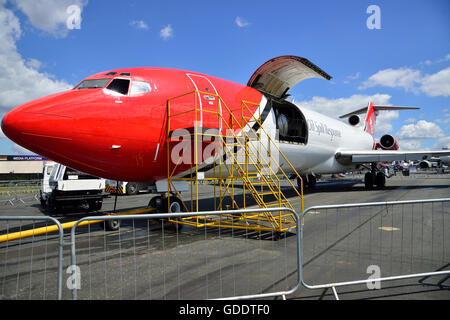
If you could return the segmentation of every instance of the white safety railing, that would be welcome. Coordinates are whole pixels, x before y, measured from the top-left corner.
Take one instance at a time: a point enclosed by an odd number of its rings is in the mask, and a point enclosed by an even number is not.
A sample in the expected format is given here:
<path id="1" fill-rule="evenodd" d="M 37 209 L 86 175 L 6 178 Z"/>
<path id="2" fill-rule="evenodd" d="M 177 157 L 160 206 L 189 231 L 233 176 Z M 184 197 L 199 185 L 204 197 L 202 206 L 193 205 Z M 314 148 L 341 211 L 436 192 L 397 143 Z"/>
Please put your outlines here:
<path id="1" fill-rule="evenodd" d="M 302 284 L 308 289 L 324 289 L 323 295 L 330 287 L 338 300 L 337 287 L 364 284 L 370 289 L 379 289 L 383 281 L 399 280 L 422 277 L 445 276 L 450 274 L 450 234 L 448 230 L 450 223 L 450 199 L 440 199 L 362 203 L 310 207 L 304 211 L 301 217 L 306 220 L 302 232 L 302 258 L 304 262 L 302 272 Z"/>
<path id="2" fill-rule="evenodd" d="M 62 299 L 62 292 L 63 240 L 63 230 L 59 221 L 54 218 L 45 216 L 0 216 L 0 299 Z M 38 228 L 45 230 L 57 226 L 58 234 L 38 236 Z"/>
<path id="3" fill-rule="evenodd" d="M 77 221 L 70 231 L 70 242 L 64 243 L 62 225 L 55 218 L 34 216 L 0 217 L 0 299 L 42 299 L 55 298 L 90 299 L 255 299 L 298 294 L 301 285 L 308 289 L 320 289 L 323 296 L 327 290 L 332 290 L 335 298 L 339 298 L 337 287 L 365 285 L 370 289 L 378 289 L 386 281 L 422 278 L 419 283 L 431 283 L 438 287 L 450 277 L 450 235 L 448 231 L 450 220 L 450 198 L 440 199 L 380 202 L 309 207 L 299 217 L 293 210 L 286 208 L 256 209 L 168 214 L 156 214 L 117 216 L 91 216 Z M 258 213 L 266 211 L 292 213 L 296 218 L 297 228 L 294 233 L 261 232 L 250 229 L 237 229 L 210 227 L 199 228 L 170 224 L 167 219 L 206 215 L 219 217 L 223 214 Z M 121 227 L 115 231 L 105 231 L 102 224 L 110 220 L 121 220 Z M 63 275 L 63 245 L 70 245 L 71 260 L 67 259 Z M 57 234 L 42 232 L 47 228 L 58 232 Z M 68 281 L 63 282 L 64 273 Z"/>
<path id="4" fill-rule="evenodd" d="M 78 221 L 71 230 L 71 254 L 73 299 L 246 299 L 285 296 L 296 291 L 300 284 L 300 246 L 299 236 L 292 247 L 292 241 L 286 241 L 290 233 L 258 232 L 248 229 L 222 228 L 218 227 L 192 228 L 185 226 L 180 231 L 181 225 L 173 225 L 167 230 L 167 218 L 182 218 L 196 216 L 220 216 L 224 214 L 231 214 L 271 212 L 290 212 L 298 219 L 296 212 L 288 208 L 272 208 L 270 209 L 257 209 L 140 215 L 87 217 Z M 103 232 L 97 227 L 91 225 L 79 227 L 84 221 L 121 220 L 121 228 L 114 232 Z M 297 282 L 291 283 L 287 278 L 287 272 L 293 268 L 297 270 Z M 268 291 L 268 285 L 280 279 L 285 279 Z"/>

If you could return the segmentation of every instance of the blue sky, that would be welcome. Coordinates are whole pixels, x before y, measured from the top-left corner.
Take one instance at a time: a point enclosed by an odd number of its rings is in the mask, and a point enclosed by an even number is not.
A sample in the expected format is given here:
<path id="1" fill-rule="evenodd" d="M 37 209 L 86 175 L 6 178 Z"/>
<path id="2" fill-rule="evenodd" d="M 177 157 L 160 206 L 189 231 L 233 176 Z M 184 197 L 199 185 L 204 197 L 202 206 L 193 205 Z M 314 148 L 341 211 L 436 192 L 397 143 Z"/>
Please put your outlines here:
<path id="1" fill-rule="evenodd" d="M 329 1 L 169 1 L 48 0 L 44 1 L 0 0 L 0 80 L 0 116 L 19 104 L 38 97 L 69 88 L 91 74 L 114 68 L 148 66 L 177 68 L 201 72 L 245 84 L 256 69 L 268 59 L 281 55 L 298 55 L 309 59 L 332 76 L 333 80 L 310 79 L 299 84 L 291 91 L 296 103 L 333 116 L 339 115 L 366 105 L 369 100 L 385 104 L 422 107 L 420 111 L 386 112 L 380 114 L 377 124 L 377 135 L 388 133 L 397 135 L 402 149 L 450 147 L 450 4 L 449 0 L 417 1 L 363 1 L 359 0 Z M 78 5 L 81 14 L 80 29 L 69 30 L 66 23 L 69 16 L 65 10 L 71 5 Z M 368 29 L 366 21 L 372 14 L 365 12 L 370 5 L 377 5 L 380 9 L 381 29 Z M 28 153 L 0 135 L 0 154 Z"/>

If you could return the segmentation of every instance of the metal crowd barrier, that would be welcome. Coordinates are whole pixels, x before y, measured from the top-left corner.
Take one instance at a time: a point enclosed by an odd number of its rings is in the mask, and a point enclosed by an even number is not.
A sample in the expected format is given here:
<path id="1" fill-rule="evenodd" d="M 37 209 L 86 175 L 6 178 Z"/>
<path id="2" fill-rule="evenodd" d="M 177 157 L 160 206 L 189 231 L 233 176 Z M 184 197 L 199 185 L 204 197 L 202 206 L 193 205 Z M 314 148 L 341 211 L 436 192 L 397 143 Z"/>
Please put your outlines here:
<path id="1" fill-rule="evenodd" d="M 71 274 L 72 299 L 242 299 L 265 298 L 276 296 L 285 296 L 296 291 L 300 284 L 301 264 L 299 250 L 301 244 L 298 232 L 296 242 L 286 240 L 291 233 L 276 234 L 272 232 L 256 232 L 252 230 L 209 227 L 202 229 L 183 226 L 183 232 L 178 231 L 181 225 L 171 225 L 171 231 L 167 227 L 167 221 L 161 219 L 197 216 L 216 216 L 220 219 L 221 214 L 233 214 L 265 212 L 291 212 L 297 219 L 297 230 L 299 230 L 298 215 L 290 208 L 272 208 L 222 211 L 212 211 L 192 213 L 131 215 L 123 216 L 96 216 L 83 218 L 76 223 L 71 230 Z M 118 231 L 92 234 L 98 226 L 78 226 L 85 220 L 121 220 L 122 226 Z M 297 283 L 290 283 L 288 279 L 288 270 L 297 269 Z M 277 286 L 268 287 L 268 283 L 279 282 Z"/>
<path id="2" fill-rule="evenodd" d="M 5 205 L 9 204 L 13 207 L 16 203 L 20 203 L 24 204 L 26 200 L 39 200 L 39 194 L 41 182 L 40 180 L 23 180 L 25 181 L 17 180 L 12 180 L 8 181 L 0 181 L 0 201 L 3 201 Z"/>
<path id="3" fill-rule="evenodd" d="M 386 281 L 422 278 L 418 283 L 440 286 L 450 277 L 450 235 L 447 231 L 450 223 L 450 198 L 442 199 L 380 202 L 309 207 L 300 217 L 291 209 L 283 208 L 214 211 L 194 213 L 130 215 L 126 216 L 91 216 L 77 221 L 70 233 L 71 265 L 66 269 L 67 277 L 66 286 L 73 299 L 255 299 L 289 295 L 297 292 L 301 285 L 309 289 L 331 290 L 338 300 L 337 287 L 366 284 L 369 289 L 378 289 Z M 58 225 L 58 233 L 7 240 L 0 243 L 0 299 L 45 299 L 51 297 L 56 287 L 57 299 L 62 299 L 63 262 L 63 234 L 61 224 L 52 217 L 0 217 L 0 235 L 23 233 L 32 228 Z M 282 211 L 294 213 L 297 223 L 296 233 L 256 232 L 252 230 L 211 227 L 200 229 L 168 223 L 167 218 L 210 215 L 219 217 L 224 214 L 257 213 Z M 104 231 L 101 223 L 84 225 L 79 224 L 91 220 L 121 220 L 122 226 L 116 231 Z M 19 221 L 33 222 L 25 225 Z M 436 276 L 447 277 L 436 280 Z"/>
<path id="4" fill-rule="evenodd" d="M 4 216 L 0 216 L 0 235 L 6 235 L 6 241 L 0 243 L 0 299 L 56 299 L 61 300 L 62 296 L 62 277 L 63 255 L 63 230 L 59 221 L 51 217 L 43 216 L 18 216 L 12 217 Z M 58 225 L 58 235 L 47 235 L 38 237 L 33 235 L 25 239 L 19 237 L 14 239 L 12 238 L 8 239 L 8 235 L 14 232 L 25 233 L 29 229 L 33 229 L 37 227 L 45 228 L 53 225 Z M 31 224 L 23 225 L 24 221 L 32 222 Z M 39 248 L 35 245 L 39 243 Z"/>
<path id="5" fill-rule="evenodd" d="M 448 230 L 450 223 L 450 198 L 442 199 L 398 201 L 319 206 L 310 207 L 304 211 L 301 217 L 305 222 L 302 231 L 302 258 L 304 262 L 302 272 L 302 284 L 308 289 L 323 289 L 322 297 L 330 287 L 336 299 L 340 299 L 335 288 L 366 283 L 368 289 L 379 289 L 383 281 L 399 280 L 413 278 L 424 278 L 450 275 L 450 234 Z M 440 286 L 449 276 L 435 284 Z"/>

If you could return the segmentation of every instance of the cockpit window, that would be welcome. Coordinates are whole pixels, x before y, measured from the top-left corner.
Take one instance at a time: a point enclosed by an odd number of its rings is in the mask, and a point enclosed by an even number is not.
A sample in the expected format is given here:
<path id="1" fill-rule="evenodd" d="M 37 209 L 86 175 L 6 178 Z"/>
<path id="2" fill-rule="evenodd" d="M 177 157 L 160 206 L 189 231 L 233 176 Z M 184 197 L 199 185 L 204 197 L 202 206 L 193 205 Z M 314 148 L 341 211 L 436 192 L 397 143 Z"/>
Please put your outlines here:
<path id="1" fill-rule="evenodd" d="M 133 96 L 134 96 L 151 92 L 151 87 L 149 83 L 148 82 L 138 81 L 132 81 L 131 91 L 130 95 Z"/>
<path id="2" fill-rule="evenodd" d="M 86 80 L 82 81 L 79 85 L 74 88 L 75 89 L 87 89 L 98 88 L 102 88 L 107 84 L 110 79 L 106 78 L 108 79 L 98 79 Z"/>
<path id="3" fill-rule="evenodd" d="M 120 79 L 116 78 L 115 80 L 114 78 L 108 86 L 107 89 L 118 93 L 123 95 L 127 95 L 129 87 L 130 80 L 126 79 Z"/>

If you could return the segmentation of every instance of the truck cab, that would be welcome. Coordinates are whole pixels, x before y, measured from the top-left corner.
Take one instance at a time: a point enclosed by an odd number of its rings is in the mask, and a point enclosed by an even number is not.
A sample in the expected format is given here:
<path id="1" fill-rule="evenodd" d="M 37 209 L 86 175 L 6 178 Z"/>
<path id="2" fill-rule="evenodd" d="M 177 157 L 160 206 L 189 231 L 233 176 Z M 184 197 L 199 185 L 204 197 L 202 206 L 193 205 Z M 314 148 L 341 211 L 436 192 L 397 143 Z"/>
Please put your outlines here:
<path id="1" fill-rule="evenodd" d="M 105 179 L 90 175 L 60 164 L 54 164 L 48 179 L 48 187 L 46 187 L 45 175 L 42 182 L 41 203 L 52 213 L 56 212 L 64 206 L 69 205 L 75 206 L 83 204 L 87 204 L 90 211 L 96 211 L 101 210 L 103 199 L 108 195 L 104 193 L 105 183 Z"/>

